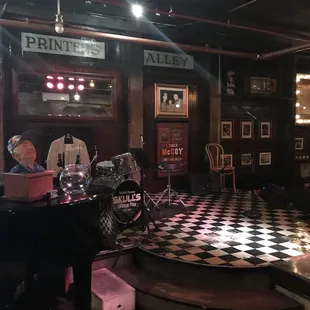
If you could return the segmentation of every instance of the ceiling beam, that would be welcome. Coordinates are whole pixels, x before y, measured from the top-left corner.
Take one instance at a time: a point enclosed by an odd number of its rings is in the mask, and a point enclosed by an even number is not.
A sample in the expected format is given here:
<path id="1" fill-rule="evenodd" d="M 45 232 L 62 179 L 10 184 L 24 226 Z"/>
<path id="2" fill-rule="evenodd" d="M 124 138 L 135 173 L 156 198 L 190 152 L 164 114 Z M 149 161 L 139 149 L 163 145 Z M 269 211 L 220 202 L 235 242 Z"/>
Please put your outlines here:
<path id="1" fill-rule="evenodd" d="M 197 52 L 218 55 L 224 55 L 233 57 L 237 57 L 251 59 L 256 59 L 257 55 L 249 53 L 233 51 L 221 49 L 211 48 L 203 46 L 199 46 L 175 43 L 170 41 L 164 41 L 121 35 L 103 32 L 87 30 L 79 28 L 70 27 L 66 26 L 63 34 L 68 35 L 84 37 L 90 37 L 100 39 L 104 39 L 120 41 L 158 47 L 163 48 L 168 48 L 178 51 L 176 52 L 183 51 Z M 14 20 L 0 19 L 0 25 L 4 27 L 25 30 L 44 32 L 51 34 L 55 34 L 54 26 L 50 25 L 46 25 L 46 21 L 38 21 L 38 23 L 33 23 Z"/>
<path id="2" fill-rule="evenodd" d="M 172 13 L 165 11 L 160 10 L 156 10 L 146 7 L 143 9 L 147 12 L 151 12 L 155 14 L 158 14 L 166 16 L 170 16 L 181 19 L 203 23 L 214 25 L 219 27 L 223 27 L 232 29 L 236 29 L 244 31 L 253 32 L 263 34 L 267 36 L 276 37 L 280 39 L 289 39 L 296 42 L 296 41 L 303 42 L 308 42 L 308 40 L 300 37 L 290 36 L 286 34 L 260 28 L 253 27 L 242 25 L 234 24 L 229 22 L 225 22 L 204 18 L 203 18 L 176 13 L 174 10 Z M 103 3 L 115 6 L 124 8 L 125 7 L 129 9 L 130 4 L 126 2 L 121 2 L 118 0 L 92 0 L 93 3 Z"/>

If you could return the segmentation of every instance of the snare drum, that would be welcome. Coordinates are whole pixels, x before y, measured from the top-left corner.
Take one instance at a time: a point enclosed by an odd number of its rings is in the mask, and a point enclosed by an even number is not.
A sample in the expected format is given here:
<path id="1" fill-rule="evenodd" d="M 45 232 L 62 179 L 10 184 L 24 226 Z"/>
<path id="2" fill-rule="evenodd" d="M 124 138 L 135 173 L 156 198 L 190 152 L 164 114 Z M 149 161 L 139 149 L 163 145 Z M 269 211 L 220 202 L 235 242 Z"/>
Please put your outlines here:
<path id="1" fill-rule="evenodd" d="M 140 170 L 136 162 L 131 153 L 126 153 L 119 155 L 112 158 L 112 161 L 115 167 L 116 172 L 117 176 L 122 178 L 125 179 L 131 179 L 137 182 L 138 184 L 140 181 Z"/>
<path id="2" fill-rule="evenodd" d="M 102 162 L 97 163 L 96 168 L 96 177 L 115 178 L 116 175 L 114 163 L 113 165 L 112 161 L 104 161 Z"/>

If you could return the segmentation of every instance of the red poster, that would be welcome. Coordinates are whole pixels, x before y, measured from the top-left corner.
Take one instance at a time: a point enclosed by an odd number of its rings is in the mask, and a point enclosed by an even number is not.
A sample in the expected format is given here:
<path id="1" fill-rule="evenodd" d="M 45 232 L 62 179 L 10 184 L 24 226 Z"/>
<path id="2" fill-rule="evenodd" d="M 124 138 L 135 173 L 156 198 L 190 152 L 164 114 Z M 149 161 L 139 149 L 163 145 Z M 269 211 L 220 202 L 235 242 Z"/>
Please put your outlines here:
<path id="1" fill-rule="evenodd" d="M 178 176 L 186 174 L 188 170 L 188 124 L 182 123 L 157 123 L 157 165 L 164 169 L 158 169 L 158 176 L 167 176 L 169 170 L 172 176 Z"/>

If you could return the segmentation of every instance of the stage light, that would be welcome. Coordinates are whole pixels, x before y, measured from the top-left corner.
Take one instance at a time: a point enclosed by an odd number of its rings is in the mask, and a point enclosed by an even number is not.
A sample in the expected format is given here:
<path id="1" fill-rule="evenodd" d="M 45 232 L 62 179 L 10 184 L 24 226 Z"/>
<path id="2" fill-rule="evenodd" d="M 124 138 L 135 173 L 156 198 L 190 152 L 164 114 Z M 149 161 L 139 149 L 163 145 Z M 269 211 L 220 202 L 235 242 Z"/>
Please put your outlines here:
<path id="1" fill-rule="evenodd" d="M 74 97 L 74 98 L 75 101 L 79 101 L 80 99 L 80 95 L 79 94 L 75 94 Z"/>
<path id="2" fill-rule="evenodd" d="M 132 7 L 132 12 L 135 17 L 140 18 L 143 14 L 143 7 L 141 5 L 137 4 L 133 4 Z"/>
<path id="3" fill-rule="evenodd" d="M 79 78 L 78 81 L 82 81 L 81 82 L 85 80 L 83 78 Z"/>
<path id="4" fill-rule="evenodd" d="M 75 79 L 71 77 L 69 79 L 70 81 L 74 81 Z"/>
<path id="5" fill-rule="evenodd" d="M 92 80 L 89 84 L 89 86 L 93 88 L 94 86 L 95 88 L 95 85 L 93 81 Z"/>
<path id="6" fill-rule="evenodd" d="M 48 75 L 46 78 L 50 80 L 54 79 L 53 78 L 52 76 Z"/>
<path id="7" fill-rule="evenodd" d="M 65 78 L 61 77 L 57 77 L 58 80 L 63 80 Z"/>
<path id="8" fill-rule="evenodd" d="M 69 84 L 71 85 L 68 85 L 68 89 L 71 90 L 73 90 L 75 88 L 73 84 Z"/>
<path id="9" fill-rule="evenodd" d="M 82 91 L 83 89 L 84 91 L 84 85 L 80 85 L 82 84 L 78 85 L 78 90 Z"/>
<path id="10" fill-rule="evenodd" d="M 62 90 L 64 88 L 64 84 L 62 83 L 58 83 L 57 85 L 57 89 Z"/>
<path id="11" fill-rule="evenodd" d="M 54 87 L 53 83 L 49 82 L 47 82 L 46 86 L 50 89 L 54 88 Z"/>

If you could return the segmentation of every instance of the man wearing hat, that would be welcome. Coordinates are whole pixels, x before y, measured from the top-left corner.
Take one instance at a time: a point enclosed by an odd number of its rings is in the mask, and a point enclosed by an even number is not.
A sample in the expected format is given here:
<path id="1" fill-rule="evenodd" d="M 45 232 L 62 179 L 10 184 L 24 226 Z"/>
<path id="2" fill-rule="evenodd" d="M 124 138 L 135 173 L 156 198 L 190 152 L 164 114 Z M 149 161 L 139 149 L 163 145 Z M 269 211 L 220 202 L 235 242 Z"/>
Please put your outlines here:
<path id="1" fill-rule="evenodd" d="M 36 131 L 26 131 L 21 135 L 17 135 L 13 137 L 9 140 L 7 148 L 13 158 L 19 163 L 15 167 L 11 169 L 10 173 L 33 173 L 44 172 L 45 170 L 44 168 L 35 162 L 36 158 L 36 151 L 34 145 L 36 141 Z"/>

